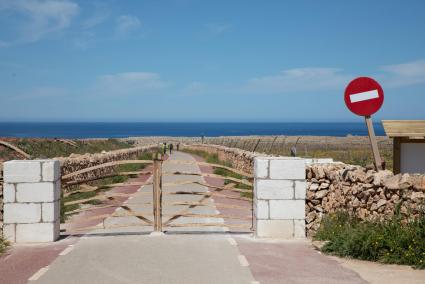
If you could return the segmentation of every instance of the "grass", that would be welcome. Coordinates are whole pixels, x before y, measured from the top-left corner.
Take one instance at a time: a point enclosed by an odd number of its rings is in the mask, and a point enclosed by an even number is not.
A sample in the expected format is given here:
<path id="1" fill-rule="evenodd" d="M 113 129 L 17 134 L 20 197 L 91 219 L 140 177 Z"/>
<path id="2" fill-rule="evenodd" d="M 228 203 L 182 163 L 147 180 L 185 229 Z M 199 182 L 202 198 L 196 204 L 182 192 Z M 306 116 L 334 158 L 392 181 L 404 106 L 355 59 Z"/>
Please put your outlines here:
<path id="1" fill-rule="evenodd" d="M 0 234 L 0 255 L 3 254 L 6 250 L 9 244 L 5 239 L 4 241 L 4 239 Z"/>
<path id="2" fill-rule="evenodd" d="M 106 187 L 106 185 L 118 183 L 122 183 L 128 180 L 131 176 L 121 176 L 117 176 L 109 177 L 92 182 L 90 182 L 90 185 L 98 187 L 98 189 L 94 191 L 88 192 L 77 192 L 61 199 L 62 200 L 61 213 L 61 222 L 65 222 L 67 217 L 66 213 L 79 209 L 82 205 L 78 204 L 64 205 L 65 203 L 73 201 L 86 199 L 94 197 L 101 192 L 106 192 L 112 188 Z M 124 164 L 116 167 L 117 172 L 126 172 L 139 171 L 145 168 L 147 164 Z M 148 160 L 152 159 L 153 152 L 146 152 L 141 155 L 136 159 L 141 160 Z M 102 200 L 95 199 L 82 203 L 86 204 L 97 205 L 102 204 Z M 73 188 L 73 191 L 77 191 L 81 188 L 77 186 Z"/>
<path id="3" fill-rule="evenodd" d="M 350 216 L 344 212 L 338 212 L 331 215 L 325 216 L 317 233 L 315 239 L 324 241 L 328 241 L 322 248 L 323 252 L 343 257 L 350 257 L 363 260 L 374 261 L 391 264 L 396 264 L 409 265 L 415 268 L 425 269 L 425 214 L 408 222 L 404 222 L 397 216 L 390 220 L 384 221 L 362 221 Z"/>
<path id="4" fill-rule="evenodd" d="M 301 152 L 299 157 L 314 158 L 332 158 L 336 161 L 340 161 L 347 164 L 358 165 L 365 167 L 366 166 L 373 164 L 373 157 L 370 148 L 366 146 L 362 149 L 356 149 L 342 150 L 338 149 L 320 150 L 315 150 L 311 151 L 306 155 Z M 380 153 L 382 158 L 386 163 L 386 169 L 393 170 L 393 155 L 391 149 L 380 149 Z"/>
<path id="5" fill-rule="evenodd" d="M 205 151 L 199 150 L 195 150 L 185 149 L 181 151 L 191 154 L 199 156 L 205 159 L 209 163 L 218 164 L 223 165 L 228 167 L 232 167 L 231 163 L 227 161 L 220 160 L 217 154 L 211 154 Z M 226 177 L 232 177 L 238 179 L 244 179 L 245 177 L 239 174 L 233 172 L 226 169 L 220 168 L 214 168 L 213 173 L 219 175 Z M 242 183 L 236 183 L 235 187 L 241 189 L 247 189 L 252 190 L 252 186 L 247 185 Z M 253 192 L 245 192 L 241 193 L 241 197 L 253 198 Z M 234 181 L 229 180 L 225 178 L 224 184 L 234 183 Z"/>
<path id="6" fill-rule="evenodd" d="M 128 143 L 119 141 L 114 139 L 86 141 L 72 140 L 78 145 L 76 146 L 69 145 L 62 142 L 51 139 L 35 139 L 23 138 L 21 139 L 13 139 L 10 143 L 18 147 L 28 154 L 33 158 L 41 158 L 66 157 L 73 153 L 77 154 L 94 153 L 99 153 L 103 151 L 109 151 L 133 147 Z M 5 160 L 13 159 L 20 156 L 10 149 L 5 147 L 0 147 L 0 159 Z"/>
<path id="7" fill-rule="evenodd" d="M 14 144 L 24 151 L 29 154 L 33 157 L 42 158 L 51 158 L 61 156 L 68 156 L 73 153 L 77 154 L 94 153 L 99 153 L 103 151 L 108 151 L 132 147 L 130 144 L 113 139 L 102 140 L 88 141 L 75 141 L 77 145 L 76 147 L 60 142 L 52 140 L 38 140 L 20 139 L 17 143 L 15 142 Z"/>

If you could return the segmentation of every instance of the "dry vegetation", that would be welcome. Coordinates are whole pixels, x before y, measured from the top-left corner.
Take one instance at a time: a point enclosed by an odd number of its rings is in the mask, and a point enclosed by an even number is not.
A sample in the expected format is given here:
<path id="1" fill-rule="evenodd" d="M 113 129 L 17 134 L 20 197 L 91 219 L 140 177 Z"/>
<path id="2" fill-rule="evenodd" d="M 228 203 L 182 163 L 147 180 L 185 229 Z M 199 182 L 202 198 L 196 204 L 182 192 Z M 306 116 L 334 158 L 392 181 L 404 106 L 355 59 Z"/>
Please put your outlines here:
<path id="1" fill-rule="evenodd" d="M 369 140 L 368 136 L 350 136 L 342 137 L 320 136 L 227 136 L 225 137 L 204 137 L 203 142 L 207 144 L 223 145 L 224 146 L 238 148 L 249 151 L 261 152 L 269 154 L 278 155 L 291 156 L 291 147 L 296 146 L 297 152 L 297 156 L 309 158 L 332 158 L 336 161 L 340 161 L 349 164 L 365 166 L 372 164 L 372 158 Z M 140 137 L 123 139 L 123 141 L 134 143 L 138 145 L 146 145 L 154 143 L 166 142 L 195 143 L 202 143 L 202 137 Z M 387 169 L 392 169 L 392 140 L 386 137 L 378 137 L 378 143 L 381 155 L 386 162 Z"/>

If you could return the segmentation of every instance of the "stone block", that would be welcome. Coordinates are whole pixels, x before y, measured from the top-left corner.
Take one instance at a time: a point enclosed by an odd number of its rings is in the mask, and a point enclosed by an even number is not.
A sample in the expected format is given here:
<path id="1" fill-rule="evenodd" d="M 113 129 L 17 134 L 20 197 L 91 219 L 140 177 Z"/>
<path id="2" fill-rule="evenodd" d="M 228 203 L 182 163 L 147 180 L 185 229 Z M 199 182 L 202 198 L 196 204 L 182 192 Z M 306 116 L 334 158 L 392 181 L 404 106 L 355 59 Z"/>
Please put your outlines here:
<path id="1" fill-rule="evenodd" d="M 294 189 L 293 185 L 294 185 L 293 181 L 287 180 L 265 180 L 257 179 L 255 185 L 255 193 L 257 199 L 294 199 Z"/>
<path id="2" fill-rule="evenodd" d="M 296 158 L 285 158 L 279 159 L 271 159 L 269 169 L 271 179 L 288 179 L 292 180 L 296 179 L 303 180 L 305 179 L 306 172 L 305 167 L 305 163 L 304 159 Z"/>
<path id="3" fill-rule="evenodd" d="M 4 224 L 11 223 L 35 223 L 40 222 L 41 218 L 41 204 L 31 203 L 4 203 Z"/>
<path id="4" fill-rule="evenodd" d="M 14 224 L 4 224 L 3 227 L 3 235 L 4 239 L 5 239 L 10 242 L 15 242 L 16 238 L 15 237 L 15 231 L 16 225 Z"/>
<path id="5" fill-rule="evenodd" d="M 254 203 L 254 213 L 256 218 L 259 219 L 269 219 L 269 208 L 268 201 L 262 200 L 256 200 Z"/>
<path id="6" fill-rule="evenodd" d="M 36 160 L 14 160 L 3 163 L 4 177 L 4 182 L 10 183 L 31 182 L 37 182 L 41 181 L 41 162 Z"/>
<path id="7" fill-rule="evenodd" d="M 269 160 L 266 158 L 257 157 L 255 158 L 254 159 L 254 177 L 257 178 L 266 178 L 268 177 L 269 165 Z"/>
<path id="8" fill-rule="evenodd" d="M 59 225 L 59 219 L 58 221 L 50 223 L 21 224 L 16 224 L 16 242 L 19 243 L 44 242 L 52 242 L 58 239 L 60 230 Z"/>
<path id="9" fill-rule="evenodd" d="M 60 215 L 60 202 L 58 201 L 51 203 L 43 203 L 41 204 L 42 216 L 42 222 L 53 222 L 59 219 Z"/>
<path id="10" fill-rule="evenodd" d="M 295 181 L 295 185 L 294 198 L 302 200 L 301 199 L 305 200 L 306 198 L 306 193 L 307 185 L 305 181 Z"/>
<path id="11" fill-rule="evenodd" d="M 256 236 L 262 238 L 272 238 L 293 239 L 294 237 L 294 227 L 293 220 L 256 220 Z"/>
<path id="12" fill-rule="evenodd" d="M 17 202 L 52 202 L 58 199 L 57 188 L 56 184 L 51 182 L 41 182 L 37 183 L 23 183 L 17 184 L 16 197 Z"/>
<path id="13" fill-rule="evenodd" d="M 269 200 L 270 215 L 270 219 L 305 219 L 305 200 Z"/>
<path id="14" fill-rule="evenodd" d="M 46 160 L 42 162 L 42 180 L 49 182 L 47 181 L 53 182 L 59 180 L 59 179 L 61 175 L 60 166 L 60 162 L 57 160 Z"/>
<path id="15" fill-rule="evenodd" d="M 16 193 L 15 184 L 8 183 L 4 183 L 3 188 L 3 202 L 6 203 L 11 203 L 15 202 L 16 198 Z"/>
<path id="16" fill-rule="evenodd" d="M 294 220 L 294 237 L 297 238 L 305 238 L 306 236 L 306 229 L 305 220 L 303 219 L 301 220 Z"/>

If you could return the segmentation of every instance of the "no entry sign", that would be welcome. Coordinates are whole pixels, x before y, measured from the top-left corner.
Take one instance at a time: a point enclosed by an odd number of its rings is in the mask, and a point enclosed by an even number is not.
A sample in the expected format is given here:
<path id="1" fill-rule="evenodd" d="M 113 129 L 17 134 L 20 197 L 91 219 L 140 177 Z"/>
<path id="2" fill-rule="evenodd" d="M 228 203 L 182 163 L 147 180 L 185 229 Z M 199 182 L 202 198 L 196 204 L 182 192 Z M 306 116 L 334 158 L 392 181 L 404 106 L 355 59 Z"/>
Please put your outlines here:
<path id="1" fill-rule="evenodd" d="M 375 135 L 371 118 L 371 115 L 377 112 L 382 106 L 384 99 L 384 93 L 382 87 L 374 79 L 367 77 L 360 77 L 351 81 L 345 89 L 344 97 L 345 103 L 349 110 L 355 114 L 365 117 L 365 121 L 367 126 L 376 168 L 377 170 L 381 170 L 385 166 L 381 159 Z"/>
<path id="2" fill-rule="evenodd" d="M 378 111 L 381 107 L 383 103 L 384 99 L 384 93 L 382 88 L 378 82 L 371 78 L 367 77 L 359 77 L 350 82 L 346 88 L 344 96 L 345 102 L 349 110 L 354 113 L 360 116 L 370 116 Z"/>

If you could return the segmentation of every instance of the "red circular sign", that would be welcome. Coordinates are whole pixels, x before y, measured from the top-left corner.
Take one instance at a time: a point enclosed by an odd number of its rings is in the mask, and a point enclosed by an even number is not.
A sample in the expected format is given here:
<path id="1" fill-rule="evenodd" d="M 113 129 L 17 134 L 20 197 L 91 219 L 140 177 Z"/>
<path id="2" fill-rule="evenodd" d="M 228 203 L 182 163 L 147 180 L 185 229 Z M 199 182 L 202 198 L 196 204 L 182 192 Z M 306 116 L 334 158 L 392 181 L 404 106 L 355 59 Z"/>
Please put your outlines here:
<path id="1" fill-rule="evenodd" d="M 361 116 L 369 116 L 377 112 L 381 107 L 383 103 L 384 99 L 384 93 L 382 88 L 378 82 L 371 78 L 367 77 L 360 77 L 351 81 L 348 85 L 345 90 L 344 96 L 345 102 L 349 110 L 354 113 Z"/>

